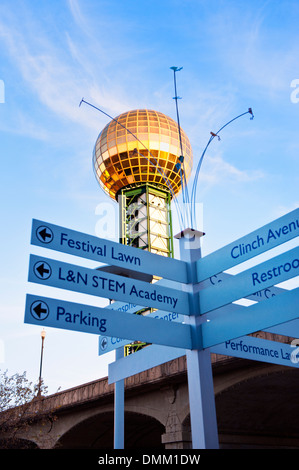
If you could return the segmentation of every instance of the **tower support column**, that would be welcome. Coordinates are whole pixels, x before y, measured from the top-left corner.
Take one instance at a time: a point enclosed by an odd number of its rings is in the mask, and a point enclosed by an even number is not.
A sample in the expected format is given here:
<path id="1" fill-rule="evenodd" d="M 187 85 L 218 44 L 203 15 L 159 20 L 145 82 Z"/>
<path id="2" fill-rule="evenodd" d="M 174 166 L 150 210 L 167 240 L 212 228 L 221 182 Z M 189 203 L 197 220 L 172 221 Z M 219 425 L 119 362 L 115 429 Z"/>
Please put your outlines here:
<path id="1" fill-rule="evenodd" d="M 173 240 L 170 205 L 171 201 L 170 193 L 165 189 L 161 189 L 152 184 L 145 183 L 133 188 L 123 188 L 118 197 L 118 201 L 120 204 L 120 242 L 129 245 L 142 249 L 147 250 L 160 255 L 173 257 Z"/>
<path id="2" fill-rule="evenodd" d="M 191 326 L 191 331 L 197 343 L 199 349 L 190 350 L 186 350 L 188 380 L 189 400 L 192 442 L 193 449 L 219 449 L 217 423 L 215 403 L 211 359 L 209 349 L 200 349 L 200 343 L 196 337 L 199 324 L 203 321 L 203 317 L 199 315 L 199 293 L 196 289 L 196 274 L 194 268 L 194 261 L 198 260 L 201 256 L 200 238 L 204 233 L 189 229 L 186 229 L 174 238 L 179 238 L 180 256 L 182 260 L 188 262 L 190 267 L 189 278 L 190 285 L 186 287 L 190 293 L 190 300 L 192 304 L 193 315 L 185 316 L 185 322 Z"/>

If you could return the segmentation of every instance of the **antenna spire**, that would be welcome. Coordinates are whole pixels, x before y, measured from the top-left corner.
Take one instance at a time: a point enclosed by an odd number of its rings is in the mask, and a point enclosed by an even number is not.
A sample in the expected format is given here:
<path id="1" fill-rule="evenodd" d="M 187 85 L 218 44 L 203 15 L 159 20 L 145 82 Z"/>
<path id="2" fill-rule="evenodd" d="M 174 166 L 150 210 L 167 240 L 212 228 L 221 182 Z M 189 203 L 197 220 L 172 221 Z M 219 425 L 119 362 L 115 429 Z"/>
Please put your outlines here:
<path id="1" fill-rule="evenodd" d="M 173 66 L 169 69 L 173 70 L 174 80 L 174 87 L 175 95 L 173 98 L 176 104 L 176 111 L 178 128 L 180 145 L 181 154 L 178 161 L 176 165 L 176 169 L 180 172 L 182 189 L 183 199 L 184 204 L 189 202 L 188 191 L 186 177 L 184 159 L 182 142 L 180 122 L 178 106 L 178 99 L 183 99 L 177 95 L 176 72 L 180 71 L 184 68 L 182 67 Z"/>

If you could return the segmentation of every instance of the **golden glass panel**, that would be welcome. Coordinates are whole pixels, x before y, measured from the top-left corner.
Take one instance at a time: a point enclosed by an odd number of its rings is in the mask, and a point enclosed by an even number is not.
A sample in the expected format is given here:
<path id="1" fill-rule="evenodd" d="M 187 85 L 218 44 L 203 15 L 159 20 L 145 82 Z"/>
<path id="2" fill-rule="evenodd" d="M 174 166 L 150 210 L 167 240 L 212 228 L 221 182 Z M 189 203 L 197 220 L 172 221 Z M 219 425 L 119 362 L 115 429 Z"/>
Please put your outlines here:
<path id="1" fill-rule="evenodd" d="M 170 190 L 172 196 L 181 190 L 181 172 L 174 166 L 179 162 L 178 158 L 181 154 L 180 138 L 176 122 L 169 117 L 159 112 L 151 110 L 133 110 L 120 115 L 109 123 L 99 135 L 94 148 L 93 161 L 96 177 L 102 188 L 115 200 L 117 192 L 123 187 L 137 183 L 149 181 Z M 191 145 L 185 132 L 181 128 L 181 137 L 184 160 L 185 176 L 187 180 L 191 173 L 193 159 Z M 124 170 L 128 175 L 118 173 Z M 128 128 L 134 135 L 127 131 Z"/>

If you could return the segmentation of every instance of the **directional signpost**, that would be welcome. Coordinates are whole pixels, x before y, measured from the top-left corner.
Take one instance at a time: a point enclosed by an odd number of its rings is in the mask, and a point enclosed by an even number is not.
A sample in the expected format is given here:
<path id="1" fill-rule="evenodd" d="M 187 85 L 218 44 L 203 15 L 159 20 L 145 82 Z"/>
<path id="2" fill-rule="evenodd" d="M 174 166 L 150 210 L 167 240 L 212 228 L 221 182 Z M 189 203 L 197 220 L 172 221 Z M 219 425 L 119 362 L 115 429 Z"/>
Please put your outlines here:
<path id="1" fill-rule="evenodd" d="M 208 348 L 206 332 L 210 332 L 213 339 L 213 327 L 217 327 L 217 318 L 222 319 L 222 323 L 218 328 L 218 335 L 222 333 L 223 321 L 227 327 L 226 333 L 228 338 L 232 338 L 241 332 L 233 328 L 234 322 L 238 325 L 242 312 L 246 310 L 248 322 L 245 328 L 245 334 L 298 317 L 298 289 L 294 291 L 293 296 L 286 295 L 276 302 L 276 298 L 284 291 L 280 288 L 272 287 L 274 282 L 278 282 L 294 277 L 298 274 L 298 250 L 293 250 L 285 255 L 275 258 L 271 265 L 263 263 L 257 268 L 239 276 L 230 276 L 225 273 L 219 274 L 223 270 L 227 269 L 245 260 L 244 257 L 237 262 L 228 258 L 226 265 L 218 258 L 227 253 L 237 255 L 235 246 L 248 257 L 249 247 L 244 238 L 221 251 L 213 260 L 214 254 L 210 255 L 210 259 L 213 269 L 211 270 L 208 262 L 204 261 L 202 270 L 200 263 L 208 257 L 197 260 L 197 281 L 203 281 L 209 277 L 213 285 L 221 287 L 217 293 L 212 288 L 200 290 L 199 299 L 199 312 L 207 321 L 203 321 L 198 326 L 194 318 L 192 328 L 202 340 L 202 349 Z M 176 358 L 184 354 L 181 349 L 152 345 L 127 358 L 122 359 L 109 366 L 109 379 L 110 383 Z M 280 354 L 266 341 L 261 344 L 262 339 L 246 337 L 247 343 L 241 339 L 243 348 L 237 346 L 230 340 L 205 350 L 222 354 L 228 354 L 227 348 L 230 354 L 241 357 L 297 367 L 298 361 L 290 362 L 290 347 L 286 345 L 279 345 Z M 298 236 L 299 229 L 298 214 L 297 210 L 260 230 L 255 232 L 255 238 L 260 232 L 260 241 L 263 234 L 267 234 L 267 250 Z M 202 412 L 197 419 L 202 421 L 202 430 L 206 427 L 207 440 L 213 441 L 212 433 L 216 434 L 214 410 L 208 405 L 208 416 L 203 417 Z M 229 304 L 237 308 L 231 309 L 224 307 L 230 302 L 249 296 L 257 301 L 264 300 L 254 311 L 234 304 Z M 233 318 L 228 318 L 225 322 L 225 310 L 237 310 L 237 315 Z M 193 364 L 188 367 L 188 381 L 197 374 Z M 253 257 L 263 251 L 257 252 L 257 242 L 250 245 Z M 263 289 L 257 293 L 251 286 L 255 284 L 262 284 Z M 196 400 L 189 395 L 190 403 L 190 415 L 196 406 L 191 402 Z M 199 439 L 192 430 L 193 447 Z M 201 365 L 204 370 L 207 364 L 204 357 Z M 260 313 L 263 317 L 262 324 L 257 317 Z M 199 375 L 197 391 L 201 388 Z M 202 394 L 206 393 L 203 388 L 200 395 L 202 401 Z M 279 239 L 280 234 L 288 236 Z M 186 351 L 188 357 L 193 351 Z M 270 351 L 269 356 L 264 351 Z M 219 341 L 214 338 L 215 344 Z M 189 372 L 192 366 L 194 371 Z M 256 324 L 251 324 L 254 319 Z M 229 278 L 230 282 L 225 286 Z M 226 340 L 223 335 L 222 341 Z M 287 311 L 287 315 L 282 314 Z M 275 236 L 278 240 L 274 241 Z"/>
<path id="2" fill-rule="evenodd" d="M 33 220 L 31 241 L 33 245 L 134 271 L 136 279 L 109 273 L 99 269 L 87 268 L 35 255 L 30 256 L 28 281 L 39 284 L 115 300 L 111 305 L 101 308 L 34 295 L 26 295 L 25 323 L 35 324 L 99 335 L 99 355 L 115 349 L 134 340 L 144 341 L 153 344 L 128 357 L 118 356 L 118 360 L 109 366 L 109 383 L 118 382 L 129 376 L 187 353 L 190 410 L 193 448 L 218 448 L 218 439 L 210 356 L 211 352 L 261 361 L 298 367 L 299 359 L 289 345 L 252 337 L 247 335 L 259 330 L 282 332 L 299 331 L 299 313 L 298 309 L 299 289 L 285 290 L 274 285 L 298 276 L 299 259 L 299 248 L 293 248 L 236 275 L 229 275 L 226 270 L 297 237 L 299 233 L 299 210 L 297 209 L 203 258 L 198 247 L 198 233 L 188 229 L 179 235 L 181 260 L 171 259 L 78 232 L 41 221 Z M 160 276 L 161 281 L 153 283 L 138 280 L 138 273 Z M 255 300 L 256 304 L 246 307 L 233 303 L 244 298 Z M 133 315 L 143 307 L 158 309 L 147 315 Z M 162 329 L 161 322 L 168 320 Z"/>

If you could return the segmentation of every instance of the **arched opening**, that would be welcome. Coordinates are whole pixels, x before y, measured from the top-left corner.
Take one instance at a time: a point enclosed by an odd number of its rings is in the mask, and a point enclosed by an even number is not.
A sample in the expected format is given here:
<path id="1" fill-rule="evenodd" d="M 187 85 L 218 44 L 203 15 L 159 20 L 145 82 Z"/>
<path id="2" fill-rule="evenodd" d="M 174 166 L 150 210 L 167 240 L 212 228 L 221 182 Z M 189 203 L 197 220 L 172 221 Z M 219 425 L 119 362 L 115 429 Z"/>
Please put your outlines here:
<path id="1" fill-rule="evenodd" d="M 153 418 L 148 416 L 136 413 L 125 413 L 125 449 L 164 449 L 164 446 L 161 442 L 161 437 L 165 430 L 164 426 L 160 422 Z"/>
<path id="2" fill-rule="evenodd" d="M 29 440 L 16 438 L 9 438 L 5 439 L 0 439 L 0 449 L 38 449 L 38 448 L 37 444 Z"/>
<path id="3" fill-rule="evenodd" d="M 61 449 L 113 449 L 114 431 L 114 415 L 112 411 L 95 415 L 83 421 L 72 428 L 60 438 L 55 447 Z M 139 413 L 125 412 L 125 449 L 163 449 L 164 447 L 161 441 L 161 437 L 165 430 L 164 426 L 155 419 Z"/>
<path id="4" fill-rule="evenodd" d="M 299 448 L 299 407 L 298 395 L 299 383 L 299 371 L 291 368 L 249 379 L 238 383 L 222 392 L 216 396 L 216 407 L 220 447 L 227 448 Z"/>

